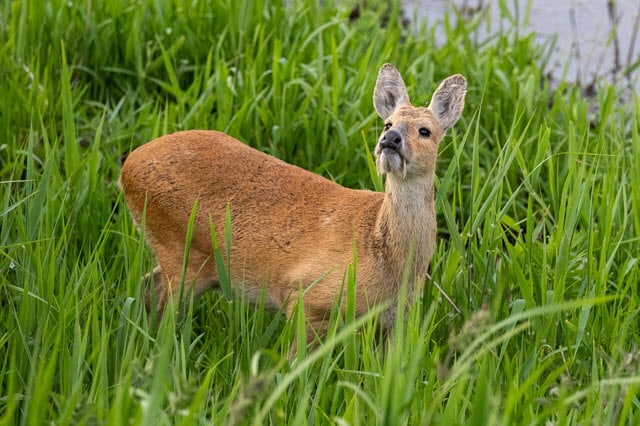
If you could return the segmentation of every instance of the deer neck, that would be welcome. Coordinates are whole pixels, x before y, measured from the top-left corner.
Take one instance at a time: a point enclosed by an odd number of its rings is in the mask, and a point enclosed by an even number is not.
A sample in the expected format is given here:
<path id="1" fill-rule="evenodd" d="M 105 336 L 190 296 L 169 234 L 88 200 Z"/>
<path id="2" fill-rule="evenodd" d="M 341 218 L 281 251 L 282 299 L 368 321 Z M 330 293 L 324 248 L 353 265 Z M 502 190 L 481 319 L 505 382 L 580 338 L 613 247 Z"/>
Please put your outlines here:
<path id="1" fill-rule="evenodd" d="M 435 247 L 436 223 L 434 200 L 434 180 L 432 176 L 418 178 L 414 177 L 404 180 L 393 175 L 388 175 L 385 188 L 385 196 L 376 223 L 376 233 L 380 241 L 382 260 L 396 270 L 393 273 L 401 276 L 408 266 L 409 271 L 423 279 Z"/>

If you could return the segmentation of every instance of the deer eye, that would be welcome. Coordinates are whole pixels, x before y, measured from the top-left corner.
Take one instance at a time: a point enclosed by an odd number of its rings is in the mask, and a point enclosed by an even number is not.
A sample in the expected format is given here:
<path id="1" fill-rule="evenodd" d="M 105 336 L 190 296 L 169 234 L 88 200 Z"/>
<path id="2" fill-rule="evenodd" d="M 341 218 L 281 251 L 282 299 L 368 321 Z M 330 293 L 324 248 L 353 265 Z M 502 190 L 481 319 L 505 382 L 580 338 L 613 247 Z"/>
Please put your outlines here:
<path id="1" fill-rule="evenodd" d="M 392 127 L 392 123 L 388 122 L 389 123 L 385 123 L 384 128 L 385 131 L 387 131 Z"/>
<path id="2" fill-rule="evenodd" d="M 430 136 L 431 135 L 431 131 L 427 128 L 426 127 L 422 127 L 418 130 L 421 137 L 425 137 L 425 138 Z"/>

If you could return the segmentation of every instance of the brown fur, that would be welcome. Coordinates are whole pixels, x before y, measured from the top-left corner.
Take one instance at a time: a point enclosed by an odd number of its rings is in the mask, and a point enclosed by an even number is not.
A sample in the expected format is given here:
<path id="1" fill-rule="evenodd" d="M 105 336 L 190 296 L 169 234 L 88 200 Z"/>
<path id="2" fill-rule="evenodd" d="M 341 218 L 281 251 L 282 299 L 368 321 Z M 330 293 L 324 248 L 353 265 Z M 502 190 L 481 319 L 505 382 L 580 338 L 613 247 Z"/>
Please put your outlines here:
<path id="1" fill-rule="evenodd" d="M 249 300 L 258 301 L 264 289 L 267 305 L 273 308 L 284 307 L 287 315 L 291 314 L 300 289 L 305 289 L 304 304 L 310 339 L 315 331 L 322 334 L 337 291 L 341 288 L 345 270 L 352 261 L 354 240 L 357 248 L 358 262 L 356 296 L 357 314 L 363 314 L 373 304 L 389 300 L 392 307 L 380 318 L 383 325 L 390 326 L 394 319 L 397 294 L 405 269 L 412 271 L 412 278 L 424 278 L 435 247 L 436 229 L 433 185 L 438 144 L 447 128 L 456 123 L 463 108 L 466 82 L 461 75 L 451 76 L 440 85 L 427 109 L 411 107 L 404 83 L 395 67 L 388 64 L 381 67 L 374 95 L 374 106 L 387 125 L 374 151 L 379 171 L 387 175 L 385 193 L 348 189 L 317 175 L 265 154 L 217 131 L 185 131 L 163 136 L 140 147 L 130 154 L 123 165 L 120 180 L 127 204 L 135 221 L 141 225 L 145 213 L 145 237 L 155 253 L 159 265 L 153 272 L 160 315 L 171 297 L 176 301 L 182 274 L 186 232 L 192 208 L 197 199 L 198 205 L 185 282 L 193 288 L 194 298 L 219 284 L 212 252 L 210 218 L 221 238 L 227 204 L 231 207 L 231 240 L 230 277 L 235 289 L 242 289 Z M 396 148 L 385 148 L 385 134 L 398 135 Z M 430 137 L 420 136 L 419 130 L 424 127 L 430 131 Z"/>

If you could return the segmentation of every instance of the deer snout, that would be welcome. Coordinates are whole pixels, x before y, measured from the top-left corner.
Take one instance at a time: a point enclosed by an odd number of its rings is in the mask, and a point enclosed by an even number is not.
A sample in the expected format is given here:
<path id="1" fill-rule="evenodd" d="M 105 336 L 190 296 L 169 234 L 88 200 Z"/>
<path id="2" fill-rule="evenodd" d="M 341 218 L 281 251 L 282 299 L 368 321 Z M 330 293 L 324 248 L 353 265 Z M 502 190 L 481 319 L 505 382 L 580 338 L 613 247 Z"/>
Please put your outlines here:
<path id="1" fill-rule="evenodd" d="M 407 150 L 406 144 L 402 135 L 398 130 L 390 129 L 382 136 L 377 145 L 375 151 L 377 168 L 380 174 L 393 173 L 402 173 L 403 177 L 406 174 Z"/>
<path id="2" fill-rule="evenodd" d="M 379 143 L 380 149 L 388 148 L 397 151 L 401 149 L 403 139 L 401 135 L 398 131 L 394 130 L 389 130 L 383 136 Z"/>

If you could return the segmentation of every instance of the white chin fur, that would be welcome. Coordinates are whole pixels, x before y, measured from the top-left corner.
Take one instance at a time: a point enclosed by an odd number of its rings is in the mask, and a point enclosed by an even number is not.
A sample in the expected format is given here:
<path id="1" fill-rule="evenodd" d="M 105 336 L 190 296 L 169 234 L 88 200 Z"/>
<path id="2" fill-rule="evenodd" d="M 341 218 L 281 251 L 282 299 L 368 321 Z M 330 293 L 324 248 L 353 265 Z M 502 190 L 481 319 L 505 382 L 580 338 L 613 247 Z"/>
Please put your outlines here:
<path id="1" fill-rule="evenodd" d="M 406 173 L 406 163 L 399 154 L 392 152 L 388 152 L 385 150 L 379 154 L 377 161 L 377 169 L 380 174 L 399 174 L 403 176 L 403 178 Z"/>

